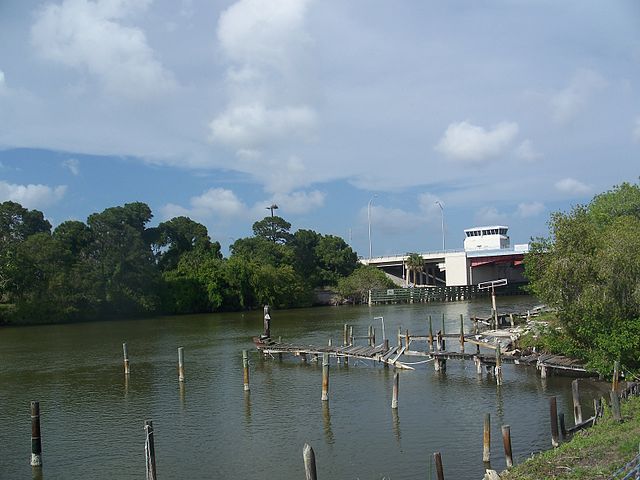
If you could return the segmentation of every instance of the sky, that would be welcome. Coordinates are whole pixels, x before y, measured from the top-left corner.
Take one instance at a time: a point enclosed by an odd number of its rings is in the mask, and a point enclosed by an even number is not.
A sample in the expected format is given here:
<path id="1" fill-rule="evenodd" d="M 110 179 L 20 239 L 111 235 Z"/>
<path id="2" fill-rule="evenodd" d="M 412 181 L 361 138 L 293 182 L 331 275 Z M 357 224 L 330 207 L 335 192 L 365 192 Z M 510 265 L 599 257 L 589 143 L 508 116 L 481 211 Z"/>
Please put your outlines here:
<path id="1" fill-rule="evenodd" d="M 526 243 L 530 238 L 547 235 L 549 214 L 570 209 L 623 182 L 638 182 L 640 169 L 640 5 L 637 1 L 415 0 L 0 0 L 0 201 L 11 200 L 42 211 L 54 226 L 68 219 L 84 220 L 92 213 L 134 201 L 146 202 L 154 212 L 153 225 L 181 214 L 203 223 L 227 255 L 230 242 L 251 235 L 251 224 L 269 214 L 269 204 L 296 229 L 308 229 L 343 237 L 361 256 L 379 255 L 438 250 L 444 248 L 462 249 L 465 227 L 508 225 L 512 243 Z"/>

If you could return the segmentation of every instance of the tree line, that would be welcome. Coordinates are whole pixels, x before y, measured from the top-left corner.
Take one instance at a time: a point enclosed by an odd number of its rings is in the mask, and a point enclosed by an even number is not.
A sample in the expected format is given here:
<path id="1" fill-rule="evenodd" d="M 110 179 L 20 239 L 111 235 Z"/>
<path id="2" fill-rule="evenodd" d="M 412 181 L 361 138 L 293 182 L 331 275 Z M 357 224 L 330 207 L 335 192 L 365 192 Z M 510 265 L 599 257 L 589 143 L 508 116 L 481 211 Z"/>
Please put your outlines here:
<path id="1" fill-rule="evenodd" d="M 603 373 L 610 371 L 614 360 L 618 360 L 626 371 L 640 371 L 640 185 L 624 183 L 608 191 L 595 196 L 589 204 L 576 206 L 568 213 L 556 212 L 549 218 L 550 233 L 548 237 L 536 239 L 525 259 L 525 270 L 533 295 L 557 309 L 560 328 L 551 328 L 545 337 L 546 346 L 551 350 L 585 360 L 592 367 Z"/>
<path id="2" fill-rule="evenodd" d="M 342 298 L 360 302 L 369 288 L 386 288 L 390 282 L 376 269 L 359 265 L 356 254 L 342 238 L 302 229 L 291 233 L 291 224 L 279 216 L 269 216 L 253 224 L 253 236 L 236 240 L 230 247 L 231 254 L 227 259 L 222 255 L 220 243 L 211 239 L 205 226 L 185 216 L 176 217 L 152 227 L 148 225 L 154 215 L 148 205 L 138 202 L 112 207 L 90 215 L 86 222 L 68 220 L 53 228 L 41 211 L 28 209 L 15 202 L 0 202 L 0 322 L 34 323 L 145 316 L 155 314 L 179 314 L 252 309 L 267 304 L 280 308 L 308 306 L 314 302 L 314 290 L 321 288 L 331 288 L 339 292 Z"/>

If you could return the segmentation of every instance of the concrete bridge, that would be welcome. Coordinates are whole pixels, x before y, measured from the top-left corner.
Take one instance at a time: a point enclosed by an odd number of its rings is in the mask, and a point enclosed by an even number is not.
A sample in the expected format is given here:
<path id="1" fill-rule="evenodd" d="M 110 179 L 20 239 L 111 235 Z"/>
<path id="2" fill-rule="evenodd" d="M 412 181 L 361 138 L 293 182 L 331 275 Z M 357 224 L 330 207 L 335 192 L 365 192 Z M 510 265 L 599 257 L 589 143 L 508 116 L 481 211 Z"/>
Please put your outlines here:
<path id="1" fill-rule="evenodd" d="M 362 264 L 374 266 L 381 269 L 398 285 L 404 287 L 412 285 L 455 286 L 472 285 L 505 277 L 510 282 L 525 282 L 523 260 L 529 244 L 509 246 L 509 239 L 506 235 L 507 227 L 496 226 L 494 227 L 478 227 L 466 230 L 465 248 L 461 250 L 450 250 L 419 253 L 424 262 L 421 270 L 412 272 L 407 266 L 408 254 L 402 254 L 359 259 Z"/>

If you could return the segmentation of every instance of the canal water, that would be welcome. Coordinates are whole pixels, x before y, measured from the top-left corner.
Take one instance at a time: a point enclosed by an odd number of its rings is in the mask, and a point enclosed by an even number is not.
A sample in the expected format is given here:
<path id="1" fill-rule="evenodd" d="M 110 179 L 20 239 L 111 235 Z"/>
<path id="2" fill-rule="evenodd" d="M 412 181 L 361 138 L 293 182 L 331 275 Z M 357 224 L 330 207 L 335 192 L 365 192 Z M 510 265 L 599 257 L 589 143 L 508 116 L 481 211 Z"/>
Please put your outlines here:
<path id="1" fill-rule="evenodd" d="M 348 367 L 331 364 L 329 403 L 321 402 L 321 365 L 295 357 L 263 358 L 253 348 L 251 337 L 262 332 L 262 311 L 255 312 L 155 318 L 139 320 L 0 329 L 0 479 L 31 479 L 33 474 L 30 465 L 30 400 L 40 401 L 43 448 L 43 479 L 143 479 L 145 475 L 143 422 L 147 419 L 154 420 L 158 479 L 304 479 L 302 452 L 305 441 L 315 449 L 319 478 L 352 479 L 425 479 L 432 469 L 432 452 L 441 451 L 446 478 L 477 479 L 482 477 L 482 433 L 484 412 L 492 413 L 492 467 L 501 470 L 505 465 L 499 426 L 510 424 L 515 463 L 550 445 L 549 396 L 558 395 L 558 410 L 566 412 L 567 423 L 572 425 L 571 379 L 556 376 L 542 381 L 533 367 L 504 365 L 504 384 L 498 389 L 492 376 L 478 376 L 472 361 L 449 361 L 445 373 L 434 372 L 432 363 L 415 365 L 415 371 L 400 371 L 400 393 L 397 414 L 390 408 L 393 371 L 367 361 L 351 361 Z M 379 340 L 382 322 L 372 318 L 383 316 L 387 335 L 394 344 L 398 327 L 426 335 L 428 314 L 439 328 L 444 313 L 448 332 L 459 331 L 459 315 L 489 316 L 490 303 L 484 299 L 467 302 L 318 308 L 272 312 L 272 336 L 293 343 L 324 345 L 330 337 L 341 343 L 343 323 L 353 324 L 355 335 L 365 335 L 369 324 L 375 324 Z M 525 311 L 536 301 L 530 297 L 498 298 L 501 311 Z M 251 391 L 243 392 L 242 349 L 250 350 Z M 584 417 L 591 414 L 590 402 L 598 387 L 586 382 L 582 386 Z M 178 383 L 177 347 L 184 346 L 186 383 L 182 389 Z M 127 341 L 132 371 L 128 379 L 123 375 L 122 342 Z M 458 341 L 447 347 L 459 350 Z"/>

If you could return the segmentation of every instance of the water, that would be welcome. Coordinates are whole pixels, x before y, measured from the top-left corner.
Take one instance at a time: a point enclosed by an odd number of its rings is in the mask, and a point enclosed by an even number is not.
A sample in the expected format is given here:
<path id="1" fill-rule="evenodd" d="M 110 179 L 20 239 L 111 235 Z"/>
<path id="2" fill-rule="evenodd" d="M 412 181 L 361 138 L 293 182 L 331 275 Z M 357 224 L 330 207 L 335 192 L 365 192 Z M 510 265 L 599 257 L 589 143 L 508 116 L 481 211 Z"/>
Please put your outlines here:
<path id="1" fill-rule="evenodd" d="M 530 367 L 503 365 L 504 385 L 497 389 L 492 377 L 476 375 L 473 362 L 449 361 L 445 375 L 434 372 L 432 364 L 418 364 L 415 371 L 401 371 L 398 414 L 390 409 L 393 370 L 353 359 L 348 367 L 331 365 L 329 403 L 321 402 L 321 364 L 304 364 L 296 357 L 265 359 L 256 353 L 250 338 L 262 331 L 262 311 L 246 313 L 220 314 L 21 328 L 0 329 L 0 479 L 30 479 L 30 400 L 40 400 L 43 443 L 44 479 L 143 479 L 145 474 L 143 420 L 154 421 L 158 478 L 164 479 L 289 479 L 304 478 L 302 447 L 306 441 L 315 449 L 319 478 L 374 479 L 427 479 L 433 451 L 441 451 L 447 478 L 478 479 L 482 477 L 482 424 L 485 411 L 492 415 L 492 466 L 497 469 L 505 468 L 499 425 L 510 423 L 515 463 L 550 445 L 548 396 L 558 395 L 558 410 L 567 412 L 567 423 L 572 424 L 570 378 L 552 377 L 543 382 Z M 390 305 L 371 307 L 331 307 L 272 312 L 272 336 L 294 343 L 323 345 L 331 335 L 335 344 L 342 341 L 342 324 L 354 324 L 355 335 L 364 335 L 374 316 L 384 316 L 387 337 L 394 343 L 398 326 L 425 335 L 429 313 L 438 329 L 445 312 L 448 332 L 459 331 L 459 314 L 487 316 L 491 305 L 485 300 L 442 304 Z M 502 311 L 524 311 L 535 302 L 529 297 L 498 298 Z M 251 392 L 243 392 L 241 349 L 250 349 Z M 177 373 L 177 348 L 181 345 L 185 350 L 186 383 L 181 389 Z M 590 401 L 598 386 L 582 384 L 584 418 L 591 414 Z M 122 342 L 127 341 L 132 370 L 128 381 L 123 374 Z M 458 350 L 458 341 L 448 347 Z"/>

